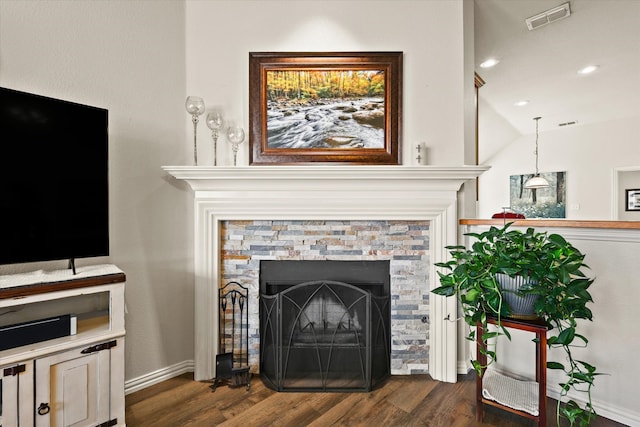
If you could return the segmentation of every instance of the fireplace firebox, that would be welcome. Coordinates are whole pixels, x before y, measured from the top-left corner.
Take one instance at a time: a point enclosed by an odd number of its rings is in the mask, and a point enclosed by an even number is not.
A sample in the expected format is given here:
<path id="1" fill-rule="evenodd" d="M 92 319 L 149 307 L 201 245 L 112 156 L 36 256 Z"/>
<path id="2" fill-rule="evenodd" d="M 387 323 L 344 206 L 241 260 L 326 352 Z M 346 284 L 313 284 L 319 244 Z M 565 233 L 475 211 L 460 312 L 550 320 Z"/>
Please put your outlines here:
<path id="1" fill-rule="evenodd" d="M 267 386 L 278 391 L 370 391 L 390 376 L 390 278 L 389 261 L 322 261 L 262 260 L 260 266 L 260 374 Z"/>

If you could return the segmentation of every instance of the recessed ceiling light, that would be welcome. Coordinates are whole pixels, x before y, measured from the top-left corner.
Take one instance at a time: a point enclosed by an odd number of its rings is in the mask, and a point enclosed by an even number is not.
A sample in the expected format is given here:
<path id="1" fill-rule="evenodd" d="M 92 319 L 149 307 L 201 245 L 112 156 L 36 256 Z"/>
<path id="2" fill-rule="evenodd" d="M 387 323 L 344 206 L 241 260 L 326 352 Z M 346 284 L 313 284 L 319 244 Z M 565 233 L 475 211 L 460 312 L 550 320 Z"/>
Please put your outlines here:
<path id="1" fill-rule="evenodd" d="M 529 100 L 522 100 L 514 103 L 514 105 L 519 107 L 524 106 L 529 104 Z"/>
<path id="2" fill-rule="evenodd" d="M 578 73 L 583 75 L 590 74 L 597 70 L 600 67 L 597 65 L 589 65 L 579 70 Z"/>
<path id="3" fill-rule="evenodd" d="M 490 68 L 498 64 L 499 62 L 500 61 L 494 58 L 490 58 L 481 63 L 480 66 L 482 68 Z"/>

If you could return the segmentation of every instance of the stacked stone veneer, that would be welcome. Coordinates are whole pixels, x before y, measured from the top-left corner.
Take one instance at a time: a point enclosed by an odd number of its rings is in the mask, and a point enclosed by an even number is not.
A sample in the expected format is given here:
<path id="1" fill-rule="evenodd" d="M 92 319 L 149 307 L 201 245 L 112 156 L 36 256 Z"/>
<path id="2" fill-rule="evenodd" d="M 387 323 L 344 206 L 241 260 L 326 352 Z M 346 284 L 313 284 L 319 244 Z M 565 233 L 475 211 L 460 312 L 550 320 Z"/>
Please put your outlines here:
<path id="1" fill-rule="evenodd" d="M 264 220 L 254 221 L 232 220 L 221 222 L 221 286 L 231 281 L 236 281 L 249 288 L 249 361 L 252 371 L 257 371 L 259 366 L 259 346 L 258 285 L 260 260 L 390 260 L 391 286 L 392 299 L 391 304 L 391 373 L 395 375 L 427 373 L 429 344 L 428 334 L 429 264 L 429 221 L 334 221 Z"/>

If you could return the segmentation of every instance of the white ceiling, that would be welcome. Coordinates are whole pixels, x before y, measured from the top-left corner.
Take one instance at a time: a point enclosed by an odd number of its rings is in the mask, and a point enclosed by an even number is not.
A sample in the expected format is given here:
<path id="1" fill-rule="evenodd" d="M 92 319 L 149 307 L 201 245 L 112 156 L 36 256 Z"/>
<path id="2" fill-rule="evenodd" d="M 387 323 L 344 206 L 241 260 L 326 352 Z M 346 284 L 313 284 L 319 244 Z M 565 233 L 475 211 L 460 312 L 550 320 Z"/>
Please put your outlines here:
<path id="1" fill-rule="evenodd" d="M 480 90 L 480 107 L 494 109 L 493 120 L 501 126 L 512 126 L 514 134 L 527 135 L 535 132 L 534 117 L 540 116 L 540 132 L 561 129 L 557 124 L 576 121 L 576 126 L 640 115 L 640 0 L 570 0 L 571 16 L 531 31 L 526 26 L 525 19 L 562 4 L 564 0 L 475 0 L 475 70 L 487 82 Z M 496 57 L 501 63 L 490 69 L 482 69 L 478 64 L 490 57 Z M 576 71 L 589 64 L 599 65 L 599 69 L 590 75 L 579 75 Z M 529 105 L 516 108 L 514 102 L 529 99 Z M 485 129 L 492 129 L 492 124 L 486 124 Z"/>

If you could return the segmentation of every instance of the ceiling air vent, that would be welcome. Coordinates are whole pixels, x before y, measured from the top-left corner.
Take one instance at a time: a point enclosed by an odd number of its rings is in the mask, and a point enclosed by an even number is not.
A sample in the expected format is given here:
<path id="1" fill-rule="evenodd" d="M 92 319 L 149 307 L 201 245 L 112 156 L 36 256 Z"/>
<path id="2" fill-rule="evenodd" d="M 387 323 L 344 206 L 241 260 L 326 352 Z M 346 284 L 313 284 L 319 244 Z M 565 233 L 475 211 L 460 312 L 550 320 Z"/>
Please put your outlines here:
<path id="1" fill-rule="evenodd" d="M 533 30 L 553 22 L 570 16 L 571 12 L 570 8 L 570 4 L 571 3 L 567 2 L 563 4 L 531 17 L 525 20 L 527 26 L 529 30 Z"/>

